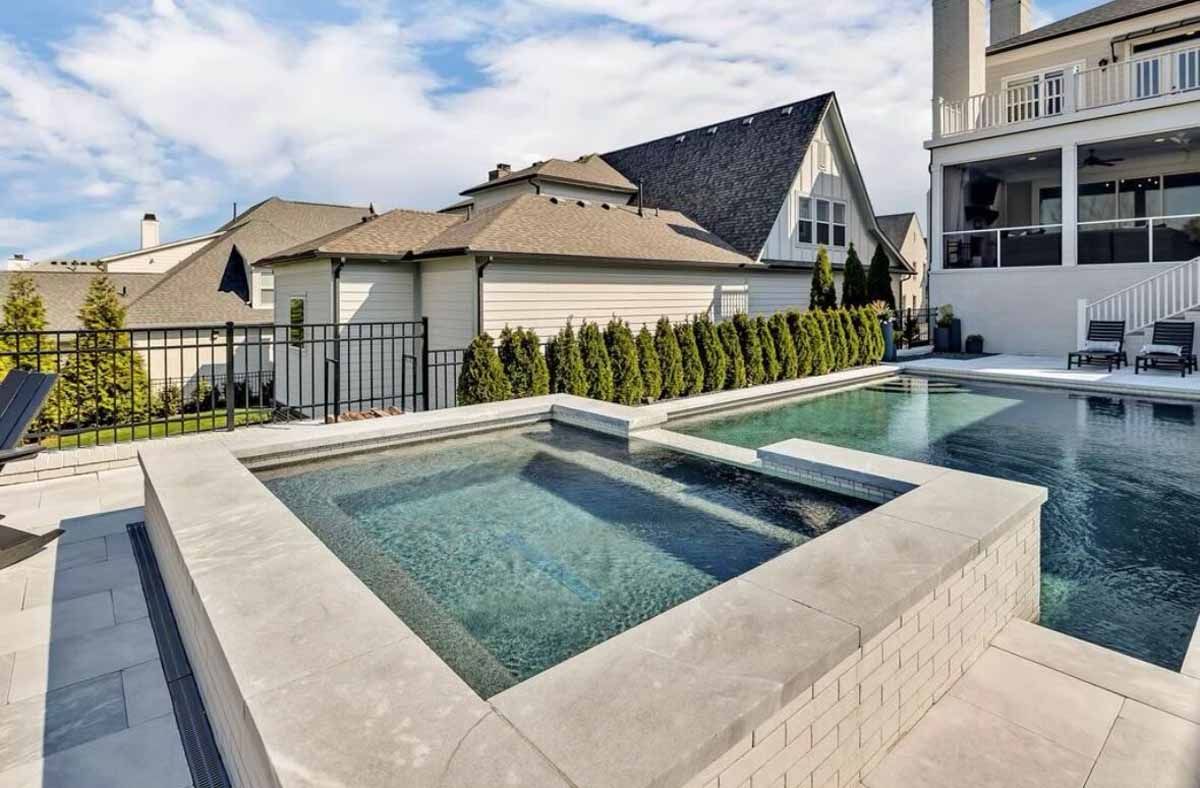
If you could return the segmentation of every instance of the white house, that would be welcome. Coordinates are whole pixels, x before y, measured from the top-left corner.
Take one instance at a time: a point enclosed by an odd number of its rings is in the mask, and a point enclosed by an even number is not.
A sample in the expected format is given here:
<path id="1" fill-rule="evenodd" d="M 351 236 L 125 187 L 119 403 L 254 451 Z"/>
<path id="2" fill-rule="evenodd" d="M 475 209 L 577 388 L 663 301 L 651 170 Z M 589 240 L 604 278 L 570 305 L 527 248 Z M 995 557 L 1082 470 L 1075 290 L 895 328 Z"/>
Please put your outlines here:
<path id="1" fill-rule="evenodd" d="M 984 334 L 989 351 L 1060 354 L 1076 346 L 1087 319 L 1121 319 L 1135 336 L 1158 320 L 1189 317 L 1200 304 L 1200 86 L 1200 0 L 1117 0 L 1033 30 L 1027 0 L 934 0 L 933 138 L 925 144 L 931 155 L 930 297 L 933 304 L 952 303 L 966 333 Z M 983 41 L 990 12 L 990 47 Z"/>
<path id="2" fill-rule="evenodd" d="M 889 256 L 898 289 L 915 271 L 876 220 L 835 96 L 830 93 L 607 153 L 539 162 L 518 171 L 499 164 L 484 182 L 464 190 L 465 199 L 437 213 L 398 210 L 259 261 L 275 270 L 276 322 L 361 323 L 429 318 L 430 348 L 460 350 L 481 330 L 495 334 L 507 325 L 528 327 L 547 339 L 569 320 L 606 322 L 615 314 L 636 329 L 665 315 L 676 321 L 706 312 L 719 319 L 741 311 L 759 315 L 809 303 L 810 270 L 819 246 L 826 246 L 836 269 L 842 266 L 852 243 L 866 265 L 878 244 Z M 308 344 L 293 350 L 289 368 L 316 370 L 305 385 L 324 386 L 321 360 L 304 355 L 321 349 Z M 347 378 L 344 389 L 352 399 L 362 395 Z"/>

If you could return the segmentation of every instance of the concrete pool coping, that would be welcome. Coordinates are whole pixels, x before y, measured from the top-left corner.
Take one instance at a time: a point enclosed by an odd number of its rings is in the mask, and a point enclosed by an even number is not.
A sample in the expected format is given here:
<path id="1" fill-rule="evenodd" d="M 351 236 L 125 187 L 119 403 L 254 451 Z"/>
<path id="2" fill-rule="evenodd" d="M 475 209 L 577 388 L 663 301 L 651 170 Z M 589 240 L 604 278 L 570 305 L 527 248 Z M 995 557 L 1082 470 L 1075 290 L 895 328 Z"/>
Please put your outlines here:
<path id="1" fill-rule="evenodd" d="M 898 483 L 907 489 L 871 512 L 677 606 L 485 701 L 477 695 L 251 474 L 252 468 L 550 420 L 633 438 L 652 437 L 671 412 L 663 408 L 630 408 L 560 395 L 334 426 L 299 439 L 285 434 L 230 448 L 213 442 L 184 452 L 151 443 L 141 448 L 148 528 L 227 765 L 240 786 L 338 786 L 522 784 L 549 785 L 680 785 L 702 773 L 874 639 L 882 638 L 897 618 L 985 553 L 1007 528 L 1036 515 L 1047 495 L 1043 488 L 908 463 L 893 466 L 872 455 L 789 441 L 753 453 L 727 446 L 730 462 L 786 476 L 819 464 L 825 473 L 849 472 Z M 876 368 L 858 376 L 839 373 L 838 386 L 880 374 Z"/>

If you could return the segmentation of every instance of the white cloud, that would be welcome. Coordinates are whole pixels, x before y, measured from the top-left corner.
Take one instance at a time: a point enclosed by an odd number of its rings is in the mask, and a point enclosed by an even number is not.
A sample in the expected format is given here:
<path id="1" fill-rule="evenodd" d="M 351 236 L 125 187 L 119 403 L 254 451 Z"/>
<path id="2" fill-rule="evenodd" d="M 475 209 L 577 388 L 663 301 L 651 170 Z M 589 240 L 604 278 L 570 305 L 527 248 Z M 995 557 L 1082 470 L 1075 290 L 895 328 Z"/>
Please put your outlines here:
<path id="1" fill-rule="evenodd" d="M 38 230 L 13 235 L 0 223 L 0 247 L 32 245 L 35 254 L 101 247 L 110 252 L 133 240 L 140 211 L 156 210 L 167 226 L 202 228 L 223 219 L 233 198 L 245 204 L 272 193 L 309 199 L 436 208 L 479 179 L 492 163 L 602 151 L 829 90 L 837 90 L 878 211 L 920 210 L 924 203 L 927 157 L 921 146 L 929 127 L 929 6 L 920 0 L 845 0 L 835 3 L 770 0 L 515 0 L 475 6 L 436 0 L 392 13 L 377 2 L 361 2 L 350 22 L 282 25 L 257 17 L 243 5 L 207 0 L 184 3 L 159 0 L 106 17 L 55 43 L 50 64 L 0 37 L 0 174 L 12 188 L 0 200 L 0 215 L 36 217 Z M 461 47 L 485 83 L 456 93 L 422 60 L 424 48 L 434 42 Z"/>

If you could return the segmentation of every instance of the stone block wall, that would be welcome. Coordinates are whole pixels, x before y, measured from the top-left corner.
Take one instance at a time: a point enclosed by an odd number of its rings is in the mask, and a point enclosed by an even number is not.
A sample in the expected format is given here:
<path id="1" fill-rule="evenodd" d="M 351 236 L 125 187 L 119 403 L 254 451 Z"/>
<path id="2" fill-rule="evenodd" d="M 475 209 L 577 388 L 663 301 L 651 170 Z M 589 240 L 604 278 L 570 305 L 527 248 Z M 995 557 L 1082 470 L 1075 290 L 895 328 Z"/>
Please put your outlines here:
<path id="1" fill-rule="evenodd" d="M 1040 509 L 1010 528 L 966 565 L 859 648 L 687 784 L 689 788 L 837 788 L 853 784 L 873 768 L 891 748 L 981 655 L 1000 629 L 1013 617 L 1036 622 L 1040 603 Z"/>

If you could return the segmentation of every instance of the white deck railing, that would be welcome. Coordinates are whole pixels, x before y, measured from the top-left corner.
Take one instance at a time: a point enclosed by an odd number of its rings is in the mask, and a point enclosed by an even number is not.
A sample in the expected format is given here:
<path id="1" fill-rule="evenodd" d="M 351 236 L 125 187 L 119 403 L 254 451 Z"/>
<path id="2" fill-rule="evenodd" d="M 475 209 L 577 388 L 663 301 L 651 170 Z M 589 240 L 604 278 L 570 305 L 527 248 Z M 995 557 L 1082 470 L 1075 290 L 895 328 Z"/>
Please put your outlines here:
<path id="1" fill-rule="evenodd" d="M 1189 261 L 1173 267 L 1091 303 L 1087 304 L 1082 316 L 1084 321 L 1099 320 L 1124 320 L 1129 333 L 1140 331 L 1159 321 L 1168 319 L 1200 307 L 1200 256 Z M 1086 330 L 1086 321 L 1080 328 Z"/>
<path id="2" fill-rule="evenodd" d="M 999 92 L 975 95 L 959 100 L 934 99 L 933 132 L 935 138 L 944 138 L 1014 124 L 1029 123 L 1076 112 L 1200 89 L 1200 46 L 1195 44 L 1104 66 L 1076 70 L 1064 74 L 1050 76 L 1039 82 L 1011 86 Z"/>

